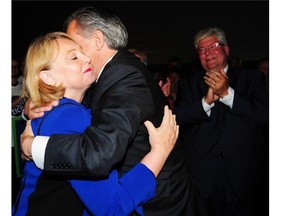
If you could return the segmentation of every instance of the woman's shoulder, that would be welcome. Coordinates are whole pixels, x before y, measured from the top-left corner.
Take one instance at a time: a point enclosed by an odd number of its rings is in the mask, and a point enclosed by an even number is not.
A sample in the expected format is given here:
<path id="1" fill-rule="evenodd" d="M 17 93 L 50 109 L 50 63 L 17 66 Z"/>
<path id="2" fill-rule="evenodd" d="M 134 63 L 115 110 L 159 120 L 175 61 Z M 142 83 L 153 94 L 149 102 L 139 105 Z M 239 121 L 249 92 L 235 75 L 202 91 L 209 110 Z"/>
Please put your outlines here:
<path id="1" fill-rule="evenodd" d="M 90 125 L 91 119 L 91 115 L 90 110 L 86 108 L 81 104 L 75 101 L 70 99 L 65 98 L 60 100 L 58 105 L 51 110 L 45 113 L 41 119 L 35 119 L 34 126 L 38 127 L 38 133 L 48 133 L 45 135 L 49 135 L 49 133 L 82 133 L 85 128 Z"/>

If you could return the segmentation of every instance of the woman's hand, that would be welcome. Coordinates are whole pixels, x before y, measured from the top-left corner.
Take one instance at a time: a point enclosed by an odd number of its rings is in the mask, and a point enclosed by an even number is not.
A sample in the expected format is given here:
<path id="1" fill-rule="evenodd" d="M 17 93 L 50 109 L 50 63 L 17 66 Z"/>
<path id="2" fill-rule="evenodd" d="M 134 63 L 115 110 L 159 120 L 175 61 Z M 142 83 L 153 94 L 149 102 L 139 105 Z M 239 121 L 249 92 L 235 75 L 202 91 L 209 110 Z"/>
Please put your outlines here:
<path id="1" fill-rule="evenodd" d="M 145 121 L 144 123 L 148 131 L 149 135 L 149 139 L 151 146 L 151 151 L 143 158 L 141 162 L 145 165 L 154 173 L 155 177 L 157 177 L 164 165 L 166 160 L 173 149 L 175 145 L 178 138 L 179 132 L 179 127 L 176 121 L 176 116 L 172 114 L 172 111 L 165 105 L 164 112 L 164 116 L 160 127 L 156 128 L 154 126 L 150 121 Z"/>

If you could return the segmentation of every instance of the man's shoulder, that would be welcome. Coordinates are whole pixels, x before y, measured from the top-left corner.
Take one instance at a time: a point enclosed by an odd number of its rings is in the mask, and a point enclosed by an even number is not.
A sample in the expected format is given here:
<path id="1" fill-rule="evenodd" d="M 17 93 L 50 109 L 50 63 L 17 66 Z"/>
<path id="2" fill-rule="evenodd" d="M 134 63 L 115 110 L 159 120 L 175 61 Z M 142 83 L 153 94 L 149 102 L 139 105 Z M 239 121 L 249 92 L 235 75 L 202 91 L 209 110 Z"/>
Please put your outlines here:
<path id="1" fill-rule="evenodd" d="M 239 79 L 247 79 L 247 81 L 251 81 L 255 79 L 262 79 L 264 78 L 264 74 L 260 71 L 256 69 L 251 68 L 253 69 L 247 68 L 249 69 L 244 69 L 240 71 L 239 70 L 237 76 L 238 74 Z"/>
<path id="2" fill-rule="evenodd" d="M 122 49 L 118 51 L 109 63 L 109 65 L 114 66 L 112 65 L 120 66 L 120 65 L 125 67 L 134 67 L 138 69 L 143 68 L 141 67 L 145 66 L 136 56 L 127 50 L 126 49 Z"/>

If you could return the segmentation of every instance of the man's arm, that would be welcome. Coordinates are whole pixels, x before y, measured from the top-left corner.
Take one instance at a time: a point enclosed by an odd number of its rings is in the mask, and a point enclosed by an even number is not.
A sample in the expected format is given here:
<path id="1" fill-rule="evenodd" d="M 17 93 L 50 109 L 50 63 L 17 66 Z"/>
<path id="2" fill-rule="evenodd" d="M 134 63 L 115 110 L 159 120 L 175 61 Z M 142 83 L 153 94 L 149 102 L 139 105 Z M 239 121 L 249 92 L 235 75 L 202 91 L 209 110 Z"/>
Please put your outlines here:
<path id="1" fill-rule="evenodd" d="M 129 68 L 131 70 L 126 70 L 121 75 L 125 76 L 125 80 L 117 75 L 110 77 L 105 80 L 101 80 L 101 88 L 108 88 L 106 89 L 99 89 L 94 94 L 101 94 L 94 97 L 101 97 L 93 110 L 91 124 L 82 135 L 54 135 L 50 137 L 46 148 L 44 166 L 45 171 L 55 174 L 75 175 L 84 176 L 88 175 L 99 176 L 106 176 L 114 165 L 122 159 L 127 151 L 127 147 L 134 139 L 140 125 L 153 114 L 154 108 L 153 99 L 145 79 L 141 73 L 133 71 Z M 106 72 L 112 74 L 116 71 L 108 72 Z"/>
<path id="2" fill-rule="evenodd" d="M 266 89 L 264 76 L 261 72 L 257 71 L 249 70 L 251 71 L 243 71 L 238 79 L 242 80 L 246 80 L 245 87 L 244 86 L 245 91 L 239 91 L 235 86 L 234 93 L 233 106 L 231 110 L 234 113 L 244 119 L 248 122 L 258 125 L 262 125 L 267 126 L 269 123 L 269 98 Z"/>

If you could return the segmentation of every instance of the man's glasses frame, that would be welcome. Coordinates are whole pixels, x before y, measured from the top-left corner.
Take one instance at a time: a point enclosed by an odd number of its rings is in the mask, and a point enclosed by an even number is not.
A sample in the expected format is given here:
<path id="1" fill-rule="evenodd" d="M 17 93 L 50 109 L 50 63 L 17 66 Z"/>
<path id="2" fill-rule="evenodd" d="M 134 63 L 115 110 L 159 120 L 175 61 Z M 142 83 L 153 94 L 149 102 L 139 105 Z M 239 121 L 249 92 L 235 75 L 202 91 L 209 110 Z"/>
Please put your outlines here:
<path id="1" fill-rule="evenodd" d="M 206 50 L 212 51 L 221 46 L 225 46 L 225 44 L 217 42 L 215 43 L 214 43 L 204 47 L 199 47 L 198 49 L 198 53 L 199 53 L 201 54 L 206 52 Z"/>

